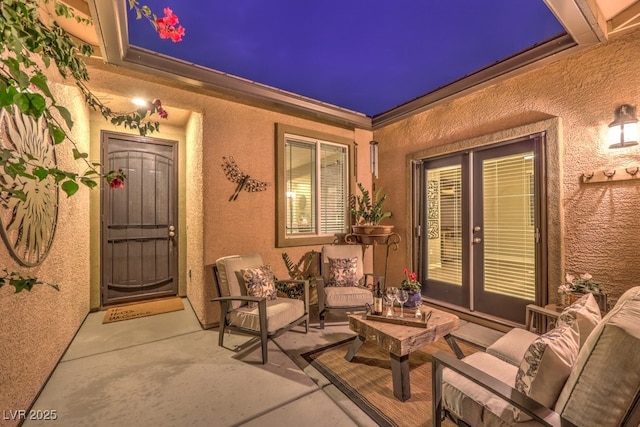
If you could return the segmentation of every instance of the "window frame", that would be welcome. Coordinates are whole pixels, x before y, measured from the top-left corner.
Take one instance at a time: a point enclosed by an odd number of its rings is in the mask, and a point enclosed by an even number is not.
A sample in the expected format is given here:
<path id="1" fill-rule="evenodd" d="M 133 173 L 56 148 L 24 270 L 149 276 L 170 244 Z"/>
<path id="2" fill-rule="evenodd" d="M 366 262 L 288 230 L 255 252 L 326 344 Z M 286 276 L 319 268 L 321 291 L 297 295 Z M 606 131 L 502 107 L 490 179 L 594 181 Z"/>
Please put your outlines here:
<path id="1" fill-rule="evenodd" d="M 275 167 L 276 173 L 276 247 L 291 247 L 330 244 L 335 241 L 336 235 L 310 235 L 302 237 L 292 237 L 286 235 L 286 204 L 287 200 L 286 193 L 287 189 L 286 174 L 285 149 L 286 135 L 290 134 L 305 139 L 319 140 L 332 144 L 345 146 L 347 155 L 347 193 L 350 197 L 353 192 L 355 184 L 355 153 L 356 145 L 353 140 L 343 137 L 322 132 L 276 123 L 276 163 Z M 345 211 L 346 234 L 351 227 L 351 217 L 348 202 Z"/>

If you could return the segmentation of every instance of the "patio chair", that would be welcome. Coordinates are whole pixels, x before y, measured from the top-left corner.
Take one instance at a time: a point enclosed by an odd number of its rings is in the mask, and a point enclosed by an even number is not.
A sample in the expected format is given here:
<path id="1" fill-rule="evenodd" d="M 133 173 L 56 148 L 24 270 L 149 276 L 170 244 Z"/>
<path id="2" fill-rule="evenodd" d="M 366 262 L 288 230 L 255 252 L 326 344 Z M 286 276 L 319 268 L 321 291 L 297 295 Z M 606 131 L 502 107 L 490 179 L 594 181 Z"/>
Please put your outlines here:
<path id="1" fill-rule="evenodd" d="M 324 329 L 325 323 L 325 316 L 328 311 L 363 311 L 373 304 L 373 295 L 372 291 L 376 277 L 370 273 L 364 273 L 362 247 L 358 245 L 327 245 L 322 247 L 321 277 L 317 278 L 317 283 L 320 329 Z M 367 278 L 371 278 L 371 284 L 368 283 Z"/>
<path id="2" fill-rule="evenodd" d="M 221 306 L 218 344 L 222 347 L 225 330 L 231 330 L 260 337 L 262 352 L 262 364 L 268 361 L 267 343 L 269 338 L 274 338 L 304 322 L 304 333 L 308 333 L 309 311 L 309 280 L 277 280 L 304 287 L 302 299 L 277 298 L 273 274 L 270 266 L 265 266 L 259 253 L 229 256 L 218 259 L 213 267 L 219 296 L 210 300 L 214 302 L 219 302 Z"/>

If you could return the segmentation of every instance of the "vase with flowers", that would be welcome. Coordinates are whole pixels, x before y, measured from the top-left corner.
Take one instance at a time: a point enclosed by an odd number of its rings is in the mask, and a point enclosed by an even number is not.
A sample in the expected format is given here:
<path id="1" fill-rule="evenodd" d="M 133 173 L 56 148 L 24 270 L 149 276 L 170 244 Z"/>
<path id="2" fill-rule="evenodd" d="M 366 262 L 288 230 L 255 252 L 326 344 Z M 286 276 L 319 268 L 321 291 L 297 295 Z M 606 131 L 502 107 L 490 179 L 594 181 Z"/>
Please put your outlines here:
<path id="1" fill-rule="evenodd" d="M 417 278 L 417 272 L 412 272 L 406 267 L 403 272 L 404 277 L 401 283 L 400 288 L 406 290 L 410 296 L 403 306 L 412 308 L 416 307 L 420 304 L 422 296 L 421 293 L 421 285 Z"/>

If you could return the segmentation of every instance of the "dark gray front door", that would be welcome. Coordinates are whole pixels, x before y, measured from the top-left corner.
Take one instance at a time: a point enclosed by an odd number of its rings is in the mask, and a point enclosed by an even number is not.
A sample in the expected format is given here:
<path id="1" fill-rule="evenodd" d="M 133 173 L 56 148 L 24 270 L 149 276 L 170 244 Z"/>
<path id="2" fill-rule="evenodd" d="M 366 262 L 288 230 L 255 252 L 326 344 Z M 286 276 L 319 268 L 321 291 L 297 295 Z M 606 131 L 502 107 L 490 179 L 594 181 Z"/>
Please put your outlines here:
<path id="1" fill-rule="evenodd" d="M 124 188 L 111 189 L 105 181 L 102 186 L 102 252 L 101 256 L 102 274 L 102 304 L 106 305 L 165 296 L 176 295 L 178 290 L 177 275 L 177 260 L 178 254 L 177 241 L 177 142 L 107 132 L 102 132 L 102 162 L 106 170 L 122 170 L 127 176 Z"/>

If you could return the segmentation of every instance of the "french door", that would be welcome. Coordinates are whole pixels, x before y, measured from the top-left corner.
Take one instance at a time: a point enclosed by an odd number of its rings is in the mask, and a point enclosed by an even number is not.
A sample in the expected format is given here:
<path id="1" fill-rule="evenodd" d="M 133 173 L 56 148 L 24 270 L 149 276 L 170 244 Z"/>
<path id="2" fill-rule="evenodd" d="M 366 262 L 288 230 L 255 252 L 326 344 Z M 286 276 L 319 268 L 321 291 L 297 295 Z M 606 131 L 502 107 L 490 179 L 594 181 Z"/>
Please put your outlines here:
<path id="1" fill-rule="evenodd" d="M 428 298 L 458 306 L 464 309 L 523 324 L 526 304 L 538 301 L 543 280 L 541 226 L 543 219 L 541 178 L 544 165 L 542 161 L 543 135 L 537 135 L 502 144 L 423 161 L 418 167 L 420 179 L 420 223 L 422 232 L 419 239 L 421 250 L 420 268 L 423 284 L 423 294 Z"/>
<path id="2" fill-rule="evenodd" d="M 177 142 L 114 133 L 102 132 L 102 161 L 108 171 L 121 169 L 127 176 L 124 188 L 111 188 L 105 182 L 102 189 L 102 251 L 101 255 L 102 277 L 102 304 L 106 305 L 173 295 L 178 293 L 177 270 L 178 261 L 177 234 Z"/>

